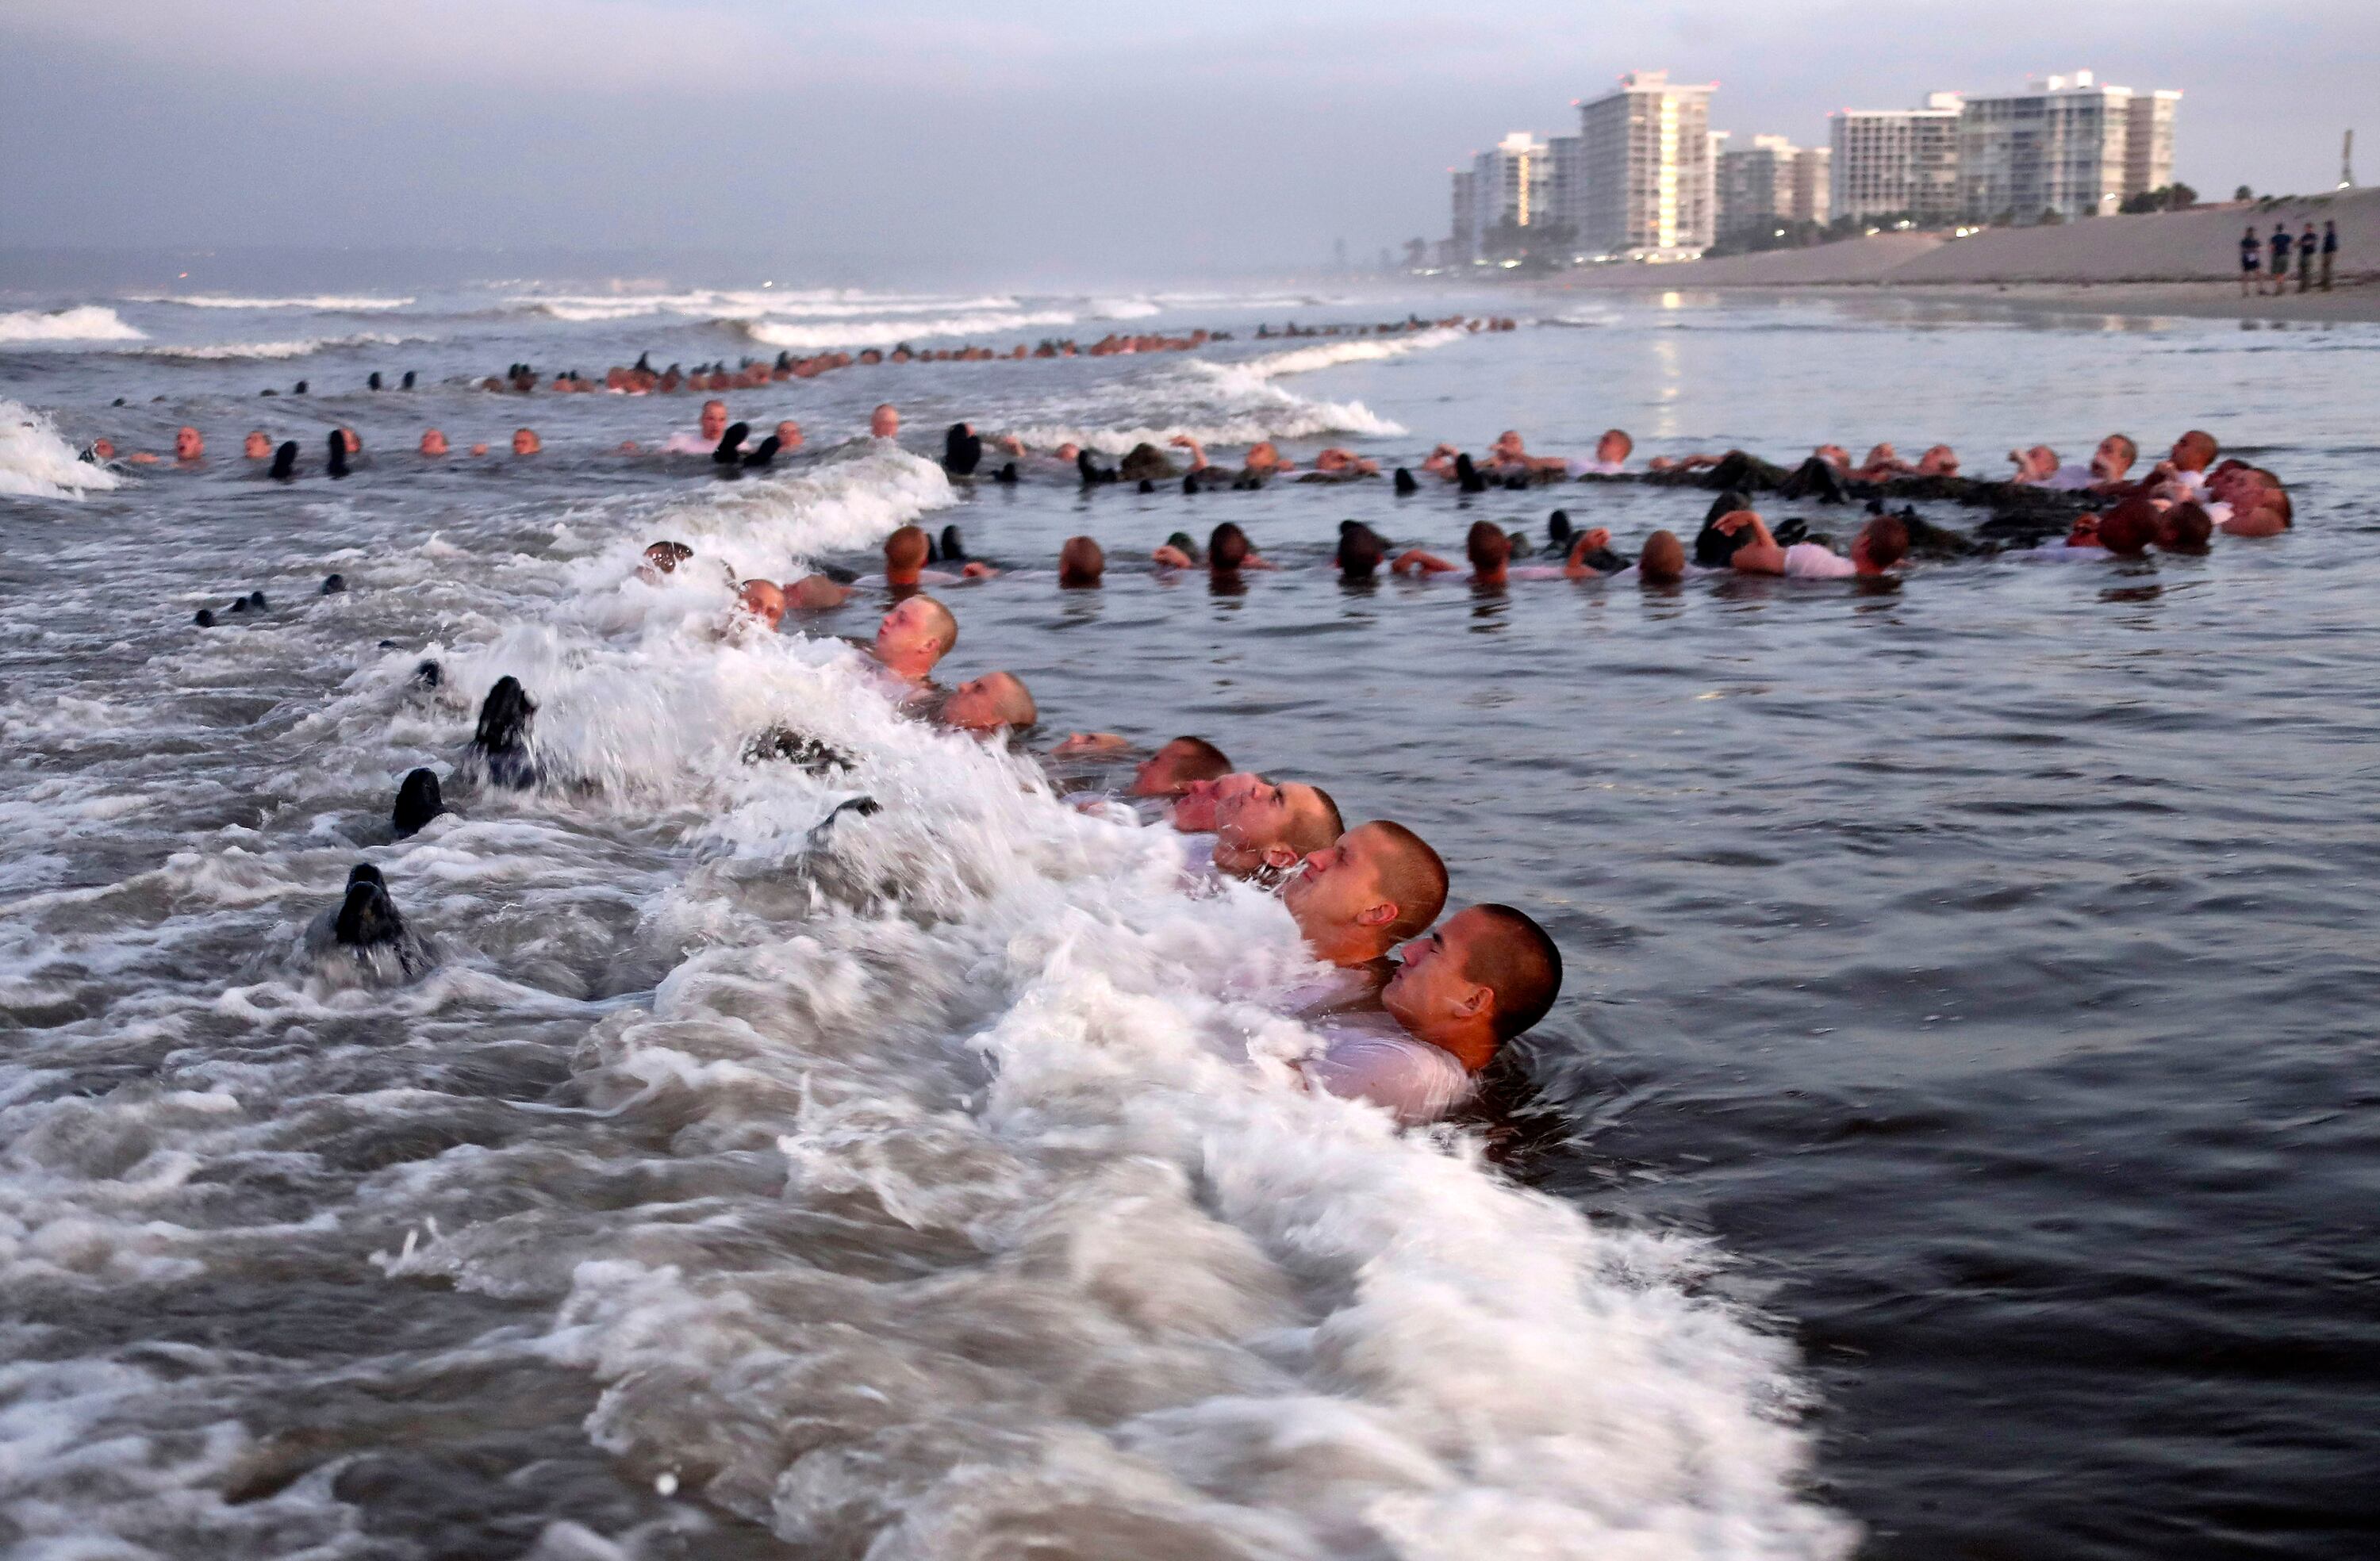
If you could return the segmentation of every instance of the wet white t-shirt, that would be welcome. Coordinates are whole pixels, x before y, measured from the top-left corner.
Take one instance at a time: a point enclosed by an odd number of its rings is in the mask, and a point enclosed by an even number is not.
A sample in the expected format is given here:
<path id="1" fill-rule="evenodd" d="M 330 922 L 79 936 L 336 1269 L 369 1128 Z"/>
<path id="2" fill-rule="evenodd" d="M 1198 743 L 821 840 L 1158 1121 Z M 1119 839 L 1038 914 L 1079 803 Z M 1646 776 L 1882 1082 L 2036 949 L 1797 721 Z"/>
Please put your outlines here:
<path id="1" fill-rule="evenodd" d="M 1305 1059 L 1297 1065 L 1308 1081 L 1342 1098 L 1359 1099 L 1388 1108 L 1403 1126 L 1414 1126 L 1439 1120 L 1463 1103 L 1472 1094 L 1473 1079 L 1452 1053 L 1389 1026 L 1364 1027 L 1343 1023 L 1322 1029 L 1330 1043 L 1319 1056 Z"/>
<path id="2" fill-rule="evenodd" d="M 2091 488 L 2097 479 L 2090 466 L 2069 464 L 2061 466 L 2048 476 L 2039 480 L 2035 485 L 2050 490 L 2064 491 L 2076 491 Z"/>
<path id="3" fill-rule="evenodd" d="M 1817 543 L 1803 542 L 1791 545 L 1785 550 L 1783 574 L 1786 577 L 1825 579 L 1849 577 L 1857 575 L 1857 568 L 1850 559 L 1838 555 Z"/>

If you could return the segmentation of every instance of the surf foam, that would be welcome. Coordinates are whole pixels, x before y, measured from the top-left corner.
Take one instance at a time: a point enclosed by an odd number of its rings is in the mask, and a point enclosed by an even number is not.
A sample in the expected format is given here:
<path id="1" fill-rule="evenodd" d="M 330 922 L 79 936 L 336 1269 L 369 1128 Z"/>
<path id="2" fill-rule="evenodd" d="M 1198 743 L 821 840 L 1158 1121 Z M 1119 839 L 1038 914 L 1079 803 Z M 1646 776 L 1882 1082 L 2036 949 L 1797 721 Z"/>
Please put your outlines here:
<path id="1" fill-rule="evenodd" d="M 424 1208 L 507 1210 L 422 1228 L 375 1259 L 387 1272 L 554 1307 L 544 1352 L 604 1386 L 588 1434 L 637 1477 L 696 1493 L 811 1553 L 896 1561 L 1002 1553 L 1002 1536 L 1033 1531 L 1056 1554 L 1466 1558 L 1490 1553 L 1834 1561 L 1851 1550 L 1852 1528 L 1799 1494 L 1811 1467 L 1789 1346 L 1698 1290 L 1718 1259 L 1703 1242 L 1612 1228 L 1501 1179 L 1463 1133 L 1398 1134 L 1380 1112 L 1297 1089 L 1284 1064 L 1319 1041 L 1277 1005 L 1306 966 L 1279 901 L 1245 886 L 1188 897 L 1176 838 L 1073 811 L 1026 758 L 899 717 L 864 662 L 830 640 L 711 630 L 728 586 L 692 563 L 654 587 L 629 577 L 637 545 L 686 529 L 705 558 L 759 559 L 869 539 L 937 492 L 928 463 L 874 449 L 805 480 L 662 512 L 575 563 L 555 615 L 448 658 L 466 690 L 516 671 L 541 698 L 540 761 L 655 817 L 691 817 L 683 877 L 641 914 L 651 938 L 686 951 L 650 1001 L 595 1022 L 578 1051 L 569 1098 L 635 1156 L 613 1177 L 556 1173 L 599 1142 L 478 1149 L 407 1168 L 386 1192 Z M 786 720 L 854 761 L 832 777 L 733 758 L 759 722 Z M 640 1204 L 613 1192 L 625 1175 L 712 1192 Z M 814 830 L 855 793 L 882 811 Z"/>
<path id="2" fill-rule="evenodd" d="M 27 310 L 0 312 L 0 345 L 85 341 L 127 341 L 145 339 L 145 333 L 123 321 L 113 309 L 100 306 L 80 306 L 53 311 Z"/>
<path id="3" fill-rule="evenodd" d="M 1185 435 L 1215 447 L 1269 439 L 1310 439 L 1334 435 L 1396 438 L 1408 432 L 1403 426 L 1371 410 L 1360 401 L 1337 402 L 1301 395 L 1275 381 L 1345 364 L 1392 359 L 1449 344 L 1463 333 L 1442 328 L 1398 337 L 1327 341 L 1232 362 L 1194 358 L 1184 361 L 1180 373 L 1159 379 L 1142 394 L 1163 408 L 1162 419 L 1104 425 L 1087 419 L 1079 423 L 1033 425 L 1014 430 L 1030 447 L 1048 450 L 1068 442 L 1106 454 L 1121 454 L 1144 442 L 1163 448 L 1174 437 Z"/>
<path id="4" fill-rule="evenodd" d="M 371 333 L 359 333 L 342 336 L 298 338 L 280 341 L 207 344 L 163 344 L 124 350 L 129 355 L 199 361 L 257 359 L 267 360 L 294 358 L 323 352 L 379 345 L 392 346 L 430 341 L 433 338 Z"/>
<path id="5" fill-rule="evenodd" d="M 976 336 L 1044 327 L 1061 327 L 1075 323 L 1076 314 L 1062 310 L 988 310 L 950 315 L 860 319 L 832 322 L 808 322 L 773 319 L 724 319 L 716 322 L 734 328 L 761 345 L 791 349 L 892 345 L 903 342 L 960 336 Z"/>
<path id="6" fill-rule="evenodd" d="M 381 311 L 404 308 L 417 301 L 411 296 L 320 295 L 290 296 L 249 296 L 160 294 L 130 296 L 128 301 L 204 309 L 304 309 L 327 312 Z"/>
<path id="7" fill-rule="evenodd" d="M 868 445 L 807 473 L 671 507 L 575 510 L 536 553 L 511 515 L 475 551 L 437 540 L 365 560 L 378 593 L 431 602 L 446 633 L 369 664 L 293 732 L 284 792 L 320 824 L 317 840 L 205 823 L 143 889 L 126 950 L 160 939 L 152 901 L 196 923 L 258 904 L 316 908 L 384 813 L 387 778 L 468 728 L 468 707 L 501 672 L 530 687 L 550 792 L 493 798 L 376 853 L 424 920 L 468 926 L 475 950 L 402 992 L 332 991 L 271 964 L 195 1000 L 242 1029 L 370 1017 L 439 1070 L 492 1042 L 539 1053 L 534 1099 L 489 1098 L 468 1085 L 356 1087 L 354 1045 L 309 1044 L 210 1070 L 204 1091 L 152 1086 L 40 1100 L 10 1119 L 25 1200 L 0 1209 L 0 1252 L 44 1284 L 218 1277 L 242 1259 L 284 1285 L 296 1244 L 387 1231 L 379 1268 L 545 1309 L 537 1351 L 601 1385 L 585 1433 L 632 1477 L 698 1495 L 810 1554 L 898 1561 L 1012 1555 L 1022 1533 L 1053 1555 L 1464 1560 L 1480 1555 L 1837 1561 L 1852 1532 L 1800 1494 L 1810 1468 L 1789 1347 L 1700 1289 L 1718 1255 L 1705 1243 L 1611 1228 L 1500 1178 L 1463 1133 L 1397 1134 L 1379 1112 L 1296 1090 L 1283 1064 L 1318 1038 L 1277 1009 L 1306 967 L 1280 902 L 1244 885 L 1191 899 L 1174 836 L 1074 812 L 1027 758 L 902 718 L 864 661 L 833 640 L 725 628 L 722 562 L 777 577 L 790 554 L 857 545 L 951 495 L 930 462 Z M 10 1466 L 57 1531 L 172 1549 L 252 1508 L 214 1500 L 241 1433 L 189 1383 L 255 1372 L 190 1351 L 174 1423 L 225 1426 L 223 1455 L 125 1494 L 91 1471 L 148 1449 L 44 1398 L 19 1412 L 59 1450 Z M 555 965 L 573 937 L 666 975 L 577 999 L 497 974 L 507 964 Z M 851 757 L 832 775 L 739 757 L 749 736 L 782 722 Z M 656 584 L 633 573 L 644 542 L 678 534 L 702 555 Z M 340 1384 L 425 1381 L 409 1337 Z M 245 1155 L 276 1179 L 257 1204 L 200 1170 Z M 298 1219 L 285 1191 L 330 1159 L 341 1192 Z M 205 636 L 191 657 L 267 656 L 282 635 Z M 149 1386 L 134 1369 L 100 1361 L 110 1414 Z M 171 993 L 93 1023 L 178 1025 Z M 420 654 L 451 672 L 433 708 L 407 687 Z M 856 793 L 882 811 L 817 829 Z M 334 1464 L 290 1486 L 329 1503 Z M 425 1144 L 355 1165 L 358 1144 Z M 252 1392 L 310 1387 L 293 1365 Z M 140 775 L 127 784 L 187 790 L 186 774 Z"/>
<path id="8" fill-rule="evenodd" d="M 589 1433 L 642 1478 L 667 1476 L 801 1547 L 900 1561 L 976 1553 L 1028 1529 L 1063 1554 L 1272 1555 L 1840 1557 L 1849 1527 L 1799 1498 L 1808 1443 L 1779 1412 L 1796 1399 L 1786 1346 L 1691 1291 L 1714 1261 L 1696 1242 L 1599 1228 L 1569 1206 L 1503 1182 L 1461 1135 L 1399 1135 L 1378 1111 L 1298 1091 L 1281 1063 L 1318 1040 L 1269 1005 L 1304 968 L 1278 901 L 1240 885 L 1203 901 L 1183 895 L 1172 837 L 1075 814 L 1019 758 L 898 719 L 848 656 L 774 637 L 722 649 L 736 676 L 665 680 L 689 695 L 653 752 L 725 746 L 686 724 L 710 691 L 775 683 L 808 724 L 857 759 L 842 784 L 885 805 L 818 849 L 798 842 L 829 797 L 810 780 L 725 798 L 706 830 L 719 851 L 653 917 L 704 934 L 644 1010 L 599 1023 L 581 1049 L 575 1092 L 617 1129 L 667 1137 L 679 1171 L 764 1155 L 784 1168 L 780 1191 L 695 1221 L 676 1206 L 533 1211 L 448 1230 L 382 1258 L 390 1271 L 557 1306 L 549 1353 L 605 1385 Z M 441 1207 L 536 1174 L 500 1151 L 423 1169 L 409 1190 Z M 606 754 L 639 748 L 609 732 L 589 742 Z"/>
<path id="9" fill-rule="evenodd" d="M 50 416 L 6 398 L 0 398 L 0 494 L 31 498 L 79 497 L 89 491 L 119 488 L 124 480 L 120 474 L 78 459 L 76 452 L 57 432 Z"/>

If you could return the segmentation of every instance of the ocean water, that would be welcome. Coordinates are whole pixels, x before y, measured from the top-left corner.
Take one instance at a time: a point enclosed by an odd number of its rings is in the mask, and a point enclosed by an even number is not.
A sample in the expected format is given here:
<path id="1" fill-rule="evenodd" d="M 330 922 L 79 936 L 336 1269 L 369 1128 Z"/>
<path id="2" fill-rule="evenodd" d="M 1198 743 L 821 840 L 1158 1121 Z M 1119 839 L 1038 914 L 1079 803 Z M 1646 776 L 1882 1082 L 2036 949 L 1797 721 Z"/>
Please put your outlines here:
<path id="1" fill-rule="evenodd" d="M 2362 1556 L 2373 1546 L 2372 1079 L 2374 563 L 2361 545 L 2380 329 L 2051 317 L 1875 299 L 941 295 L 515 285 L 417 295 L 7 299 L 0 333 L 0 1544 L 29 1556 L 1670 1557 Z M 1141 495 L 1033 465 L 1015 489 L 949 483 L 929 459 L 954 419 L 1116 452 L 1154 435 L 1347 444 L 1392 464 L 1513 428 L 1566 453 L 1618 423 L 1649 453 L 1949 441 L 1980 471 L 2011 445 L 2208 430 L 2293 480 L 2299 530 L 2190 558 L 1923 564 L 1896 584 L 1341 585 L 1321 564 L 1342 518 L 1448 551 L 1477 514 L 1538 529 L 1555 504 L 1630 541 L 1698 518 L 1704 496 L 1612 484 L 1397 501 L 1383 483 Z M 1185 896 L 1173 841 L 1068 806 L 1031 751 L 1082 728 L 1156 742 L 1186 731 L 1432 840 L 1457 897 L 1527 907 L 1563 946 L 1568 987 L 1470 1118 L 1433 1135 L 1285 1088 L 1279 1063 L 1312 1040 L 1281 1007 L 1304 972 L 1285 913 L 1256 890 Z M 1003 752 L 902 720 L 838 637 L 872 627 L 872 601 L 765 636 L 723 629 L 728 587 L 706 566 L 640 583 L 638 551 L 670 537 L 748 575 L 851 563 L 904 521 L 956 526 L 1008 575 L 943 592 L 963 626 L 947 674 L 1014 670 L 1042 706 L 1036 741 Z M 462 383 L 523 357 L 548 370 L 911 340 L 926 346 L 1199 325 L 1241 337 L 1197 354 L 854 369 L 727 398 L 758 429 L 797 417 L 809 445 L 765 479 L 617 449 L 691 428 L 699 397 L 490 396 Z M 309 937 L 357 862 L 378 865 L 430 958 L 414 980 L 370 980 Z M 480 696 L 508 672 L 538 699 L 539 789 L 483 793 L 454 772 Z M 1284 567 L 1226 593 L 1135 562 L 1228 518 Z M 1496 308 L 1518 332 L 1258 343 L 1255 321 L 1361 321 Z M 206 430 L 205 464 L 99 470 L 72 458 L 91 436 L 156 452 L 184 421 Z M 459 812 L 399 842 L 386 817 L 398 777 L 431 764 Z M 851 761 L 815 774 L 745 754 L 773 725 L 815 735 Z M 1078 531 L 1109 548 L 1105 587 L 1060 593 L 1049 561 Z M 249 427 L 302 442 L 301 479 L 273 485 L 237 453 Z M 321 475 L 323 435 L 347 424 L 366 444 L 353 477 Z M 862 437 L 881 399 L 908 418 L 901 450 Z M 494 456 L 410 454 L 425 425 Z"/>

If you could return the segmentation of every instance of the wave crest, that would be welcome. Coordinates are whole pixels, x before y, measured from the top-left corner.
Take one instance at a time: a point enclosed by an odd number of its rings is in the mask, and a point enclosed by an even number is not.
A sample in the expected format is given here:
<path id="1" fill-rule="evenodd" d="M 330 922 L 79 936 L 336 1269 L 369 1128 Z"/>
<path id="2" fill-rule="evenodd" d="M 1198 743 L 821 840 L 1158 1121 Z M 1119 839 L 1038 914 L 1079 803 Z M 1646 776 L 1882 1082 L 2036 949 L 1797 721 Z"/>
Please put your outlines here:
<path id="1" fill-rule="evenodd" d="M 380 345 L 391 346 L 433 340 L 425 337 L 361 333 L 343 336 L 299 338 L 285 341 L 184 345 L 169 344 L 126 349 L 128 355 L 197 361 L 292 358 L 329 351 Z"/>
<path id="2" fill-rule="evenodd" d="M 758 345 L 788 349 L 885 346 L 909 341 L 967 336 L 1074 324 L 1078 317 L 1074 312 L 1056 310 L 1025 311 L 981 311 L 946 316 L 863 320 L 815 323 L 771 319 L 722 320 L 716 322 L 737 330 Z"/>
<path id="3" fill-rule="evenodd" d="M 101 306 L 80 306 L 51 311 L 29 310 L 0 312 L 0 345 L 53 342 L 146 340 L 146 333 L 122 320 L 113 309 Z"/>
<path id="4" fill-rule="evenodd" d="M 129 302 L 203 309 L 304 309 L 326 312 L 369 312 L 401 309 L 417 301 L 411 296 L 392 297 L 372 296 L 321 295 L 281 297 L 161 294 L 127 296 Z"/>
<path id="5" fill-rule="evenodd" d="M 57 432 L 49 415 L 6 398 L 0 398 L 0 494 L 29 498 L 78 498 L 90 491 L 119 488 L 125 480 L 120 474 L 78 459 L 76 452 Z"/>

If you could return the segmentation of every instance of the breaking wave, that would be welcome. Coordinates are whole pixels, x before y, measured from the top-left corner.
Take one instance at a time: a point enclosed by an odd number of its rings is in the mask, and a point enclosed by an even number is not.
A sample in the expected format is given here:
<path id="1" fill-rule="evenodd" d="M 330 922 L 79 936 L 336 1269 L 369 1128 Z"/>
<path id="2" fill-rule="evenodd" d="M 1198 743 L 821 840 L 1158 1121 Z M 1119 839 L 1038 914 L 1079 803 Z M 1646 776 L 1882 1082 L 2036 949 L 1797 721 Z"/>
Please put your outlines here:
<path id="1" fill-rule="evenodd" d="M 942 316 L 910 317 L 815 323 L 774 319 L 721 320 L 718 323 L 735 328 L 755 343 L 771 347 L 812 350 L 835 347 L 889 346 L 905 341 L 969 336 L 1074 324 L 1078 317 L 1068 311 L 989 311 Z"/>
<path id="2" fill-rule="evenodd" d="M 168 344 L 127 349 L 129 355 L 196 361 L 295 358 L 322 352 L 381 345 L 393 346 L 435 339 L 373 333 L 360 333 L 343 336 L 298 338 L 285 341 L 183 345 Z"/>
<path id="3" fill-rule="evenodd" d="M 88 491 L 113 490 L 122 485 L 123 478 L 117 473 L 78 459 L 76 452 L 57 432 L 49 416 L 8 398 L 0 398 L 0 495 L 29 498 L 76 498 Z"/>
<path id="4" fill-rule="evenodd" d="M 53 311 L 30 310 L 0 312 L 0 345 L 54 342 L 146 340 L 146 333 L 122 320 L 113 309 L 101 306 L 81 306 Z"/>
<path id="5" fill-rule="evenodd" d="M 411 296 L 320 295 L 290 296 L 246 296 L 163 294 L 130 296 L 128 301 L 148 304 L 229 309 L 304 309 L 327 312 L 382 311 L 404 308 L 417 301 Z"/>

